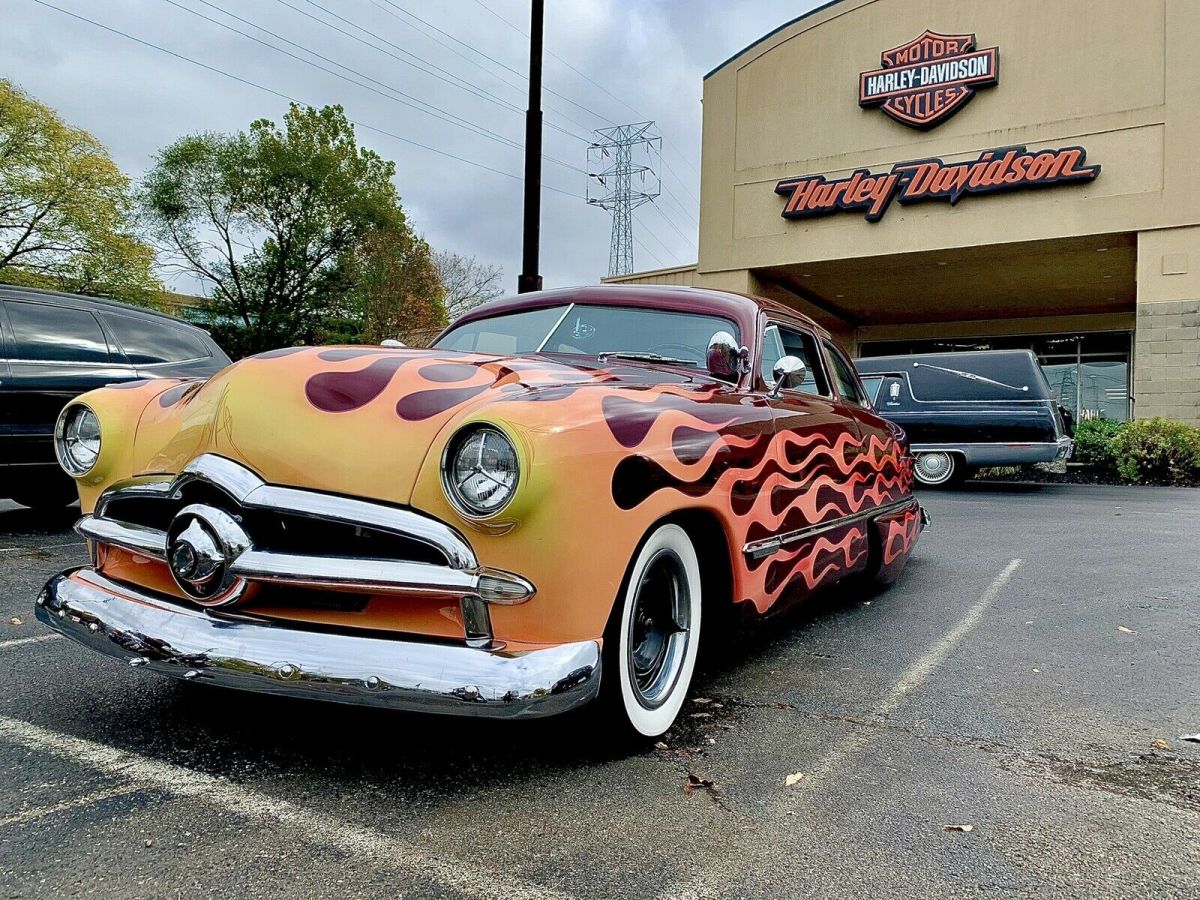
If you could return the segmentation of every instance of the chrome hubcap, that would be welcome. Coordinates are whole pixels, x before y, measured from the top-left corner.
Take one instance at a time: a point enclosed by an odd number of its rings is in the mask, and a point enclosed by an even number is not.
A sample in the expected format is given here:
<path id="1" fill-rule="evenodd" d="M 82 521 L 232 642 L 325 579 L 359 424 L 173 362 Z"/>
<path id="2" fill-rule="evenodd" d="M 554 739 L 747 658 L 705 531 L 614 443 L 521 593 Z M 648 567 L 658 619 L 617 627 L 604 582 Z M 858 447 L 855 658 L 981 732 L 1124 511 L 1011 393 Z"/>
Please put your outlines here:
<path id="1" fill-rule="evenodd" d="M 682 561 L 672 550 L 663 550 L 653 557 L 644 570 L 634 601 L 629 632 L 628 657 L 632 686 L 639 703 L 648 710 L 663 705 L 672 692 L 682 669 L 691 635 L 691 597 Z"/>
<path id="2" fill-rule="evenodd" d="M 948 453 L 939 452 L 921 454 L 916 461 L 916 471 L 919 478 L 926 483 L 938 483 L 948 478 L 953 468 L 953 462 Z"/>

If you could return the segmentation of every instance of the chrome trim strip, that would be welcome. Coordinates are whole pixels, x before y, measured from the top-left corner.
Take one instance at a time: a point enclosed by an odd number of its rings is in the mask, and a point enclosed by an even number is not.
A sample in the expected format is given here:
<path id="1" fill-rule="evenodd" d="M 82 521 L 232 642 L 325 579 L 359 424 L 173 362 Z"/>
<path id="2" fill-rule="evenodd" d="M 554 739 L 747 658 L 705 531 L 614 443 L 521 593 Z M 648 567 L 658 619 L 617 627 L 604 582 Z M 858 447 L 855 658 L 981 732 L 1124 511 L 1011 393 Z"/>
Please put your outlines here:
<path id="1" fill-rule="evenodd" d="M 429 564 L 381 559 L 306 556 L 249 549 L 230 564 L 230 574 L 255 582 L 286 584 L 294 586 L 379 593 L 417 594 L 456 597 L 477 592 L 477 576 L 470 572 Z"/>
<path id="2" fill-rule="evenodd" d="M 525 652 L 328 633 L 294 629 L 257 619 L 182 607 L 107 579 L 89 569 L 68 571 L 51 579 L 38 597 L 35 613 L 38 619 L 58 632 L 94 650 L 163 675 L 252 691 L 411 711 L 499 718 L 534 718 L 566 712 L 596 698 L 602 676 L 599 642 L 590 640 Z"/>
<path id="3" fill-rule="evenodd" d="M 1000 447 L 1032 448 L 1041 447 L 1060 447 L 1067 443 L 1074 442 L 1069 438 L 1060 438 L 1055 441 L 1045 442 L 1025 442 L 1021 441 L 953 443 L 939 444 L 910 444 L 910 452 L 952 451 L 973 448 Z"/>
<path id="4" fill-rule="evenodd" d="M 159 559 L 166 559 L 166 532 L 142 526 L 88 515 L 81 518 L 75 525 L 75 531 L 83 538 L 114 546 Z"/>
<path id="5" fill-rule="evenodd" d="M 911 496 L 901 500 L 859 512 L 824 523 L 820 523 L 749 543 L 744 546 L 742 552 L 752 560 L 758 560 L 774 554 L 790 544 L 817 536 L 858 522 L 875 518 L 904 508 L 916 502 L 916 498 Z"/>

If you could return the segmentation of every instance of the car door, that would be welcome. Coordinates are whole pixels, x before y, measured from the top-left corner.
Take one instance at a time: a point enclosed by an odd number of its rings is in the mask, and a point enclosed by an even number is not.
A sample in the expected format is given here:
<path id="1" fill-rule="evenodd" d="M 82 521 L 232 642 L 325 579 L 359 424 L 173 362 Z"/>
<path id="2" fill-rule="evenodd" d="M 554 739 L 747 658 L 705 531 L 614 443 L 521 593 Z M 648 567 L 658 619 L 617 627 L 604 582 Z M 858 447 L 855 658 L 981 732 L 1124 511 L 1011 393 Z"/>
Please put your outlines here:
<path id="1" fill-rule="evenodd" d="M 892 505 L 904 499 L 907 491 L 900 451 L 893 428 L 872 407 L 872 402 L 849 357 L 833 341 L 823 340 L 823 347 L 843 411 L 855 419 L 862 442 L 861 451 L 854 461 L 851 475 L 863 488 L 861 510 Z M 895 375 L 875 376 L 879 383 L 873 384 L 878 402 L 886 404 L 896 402 L 891 396 L 897 391 L 891 386 L 901 381 Z"/>
<path id="2" fill-rule="evenodd" d="M 53 431 L 58 415 L 69 400 L 94 388 L 137 377 L 118 351 L 114 352 L 97 317 L 87 309 L 38 301 L 6 299 L 4 303 L 11 333 L 11 354 L 8 362 L 9 374 L 4 385 L 3 409 L 7 420 L 10 464 L 44 468 L 54 465 Z"/>
<path id="3" fill-rule="evenodd" d="M 779 474 L 767 487 L 771 492 L 771 511 L 779 543 L 772 562 L 778 574 L 767 583 L 781 591 L 789 587 L 805 592 L 833 582 L 868 565 L 867 526 L 856 516 L 862 504 L 862 484 L 851 475 L 862 444 L 858 421 L 845 408 L 834 391 L 815 333 L 801 325 L 784 321 L 769 321 L 764 328 L 759 376 L 766 391 L 774 387 L 773 367 L 781 356 L 795 356 L 805 363 L 805 381 L 792 389 L 782 390 L 769 399 L 776 426 L 775 461 Z"/>

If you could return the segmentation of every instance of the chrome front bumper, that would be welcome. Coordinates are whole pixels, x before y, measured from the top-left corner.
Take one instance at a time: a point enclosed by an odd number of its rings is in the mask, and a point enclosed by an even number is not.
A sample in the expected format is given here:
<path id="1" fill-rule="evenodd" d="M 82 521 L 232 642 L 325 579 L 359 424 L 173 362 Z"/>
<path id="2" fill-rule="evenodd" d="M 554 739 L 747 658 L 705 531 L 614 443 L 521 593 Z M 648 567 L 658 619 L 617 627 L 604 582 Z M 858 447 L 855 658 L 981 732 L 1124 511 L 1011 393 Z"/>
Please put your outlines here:
<path id="1" fill-rule="evenodd" d="M 88 568 L 64 572 L 49 581 L 37 599 L 36 616 L 58 632 L 97 651 L 163 675 L 251 691 L 422 712 L 502 718 L 533 718 L 561 713 L 592 700 L 598 694 L 601 672 L 600 646 L 596 641 L 583 641 L 524 653 L 286 628 L 239 612 L 191 609 L 114 582 Z"/>

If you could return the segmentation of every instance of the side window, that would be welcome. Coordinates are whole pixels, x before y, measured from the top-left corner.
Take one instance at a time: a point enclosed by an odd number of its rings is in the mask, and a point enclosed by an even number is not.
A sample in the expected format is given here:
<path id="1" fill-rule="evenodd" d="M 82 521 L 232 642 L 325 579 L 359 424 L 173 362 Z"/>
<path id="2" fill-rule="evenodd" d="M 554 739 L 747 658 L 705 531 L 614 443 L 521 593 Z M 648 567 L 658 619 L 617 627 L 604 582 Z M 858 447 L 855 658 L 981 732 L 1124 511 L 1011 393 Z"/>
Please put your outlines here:
<path id="1" fill-rule="evenodd" d="M 181 328 L 157 321 L 122 315 L 105 313 L 103 317 L 132 364 L 149 364 L 190 360 L 208 357 L 210 353 L 200 340 Z"/>
<path id="2" fill-rule="evenodd" d="M 804 363 L 806 370 L 804 383 L 793 390 L 804 393 L 821 396 L 831 396 L 830 390 L 815 338 L 809 333 L 783 325 L 769 325 L 764 334 L 763 365 L 763 378 L 769 386 L 774 383 L 773 367 L 781 356 L 795 356 Z"/>
<path id="3" fill-rule="evenodd" d="M 18 301 L 7 301 L 6 305 L 14 339 L 13 360 L 60 362 L 86 362 L 109 363 L 109 348 L 98 320 L 87 310 Z"/>
<path id="4" fill-rule="evenodd" d="M 871 403 L 878 404 L 879 400 L 879 391 L 885 377 L 878 375 L 865 375 L 861 379 Z"/>
<path id="5" fill-rule="evenodd" d="M 834 376 L 837 383 L 839 396 L 847 402 L 863 406 L 869 405 L 859 386 L 854 370 L 849 362 L 837 347 L 828 341 L 824 341 L 827 356 L 830 361 Z"/>
<path id="6" fill-rule="evenodd" d="M 768 385 L 772 385 L 774 381 L 773 369 L 777 361 L 785 355 L 777 326 L 771 325 L 765 329 L 761 368 L 761 374 L 764 381 Z"/>

